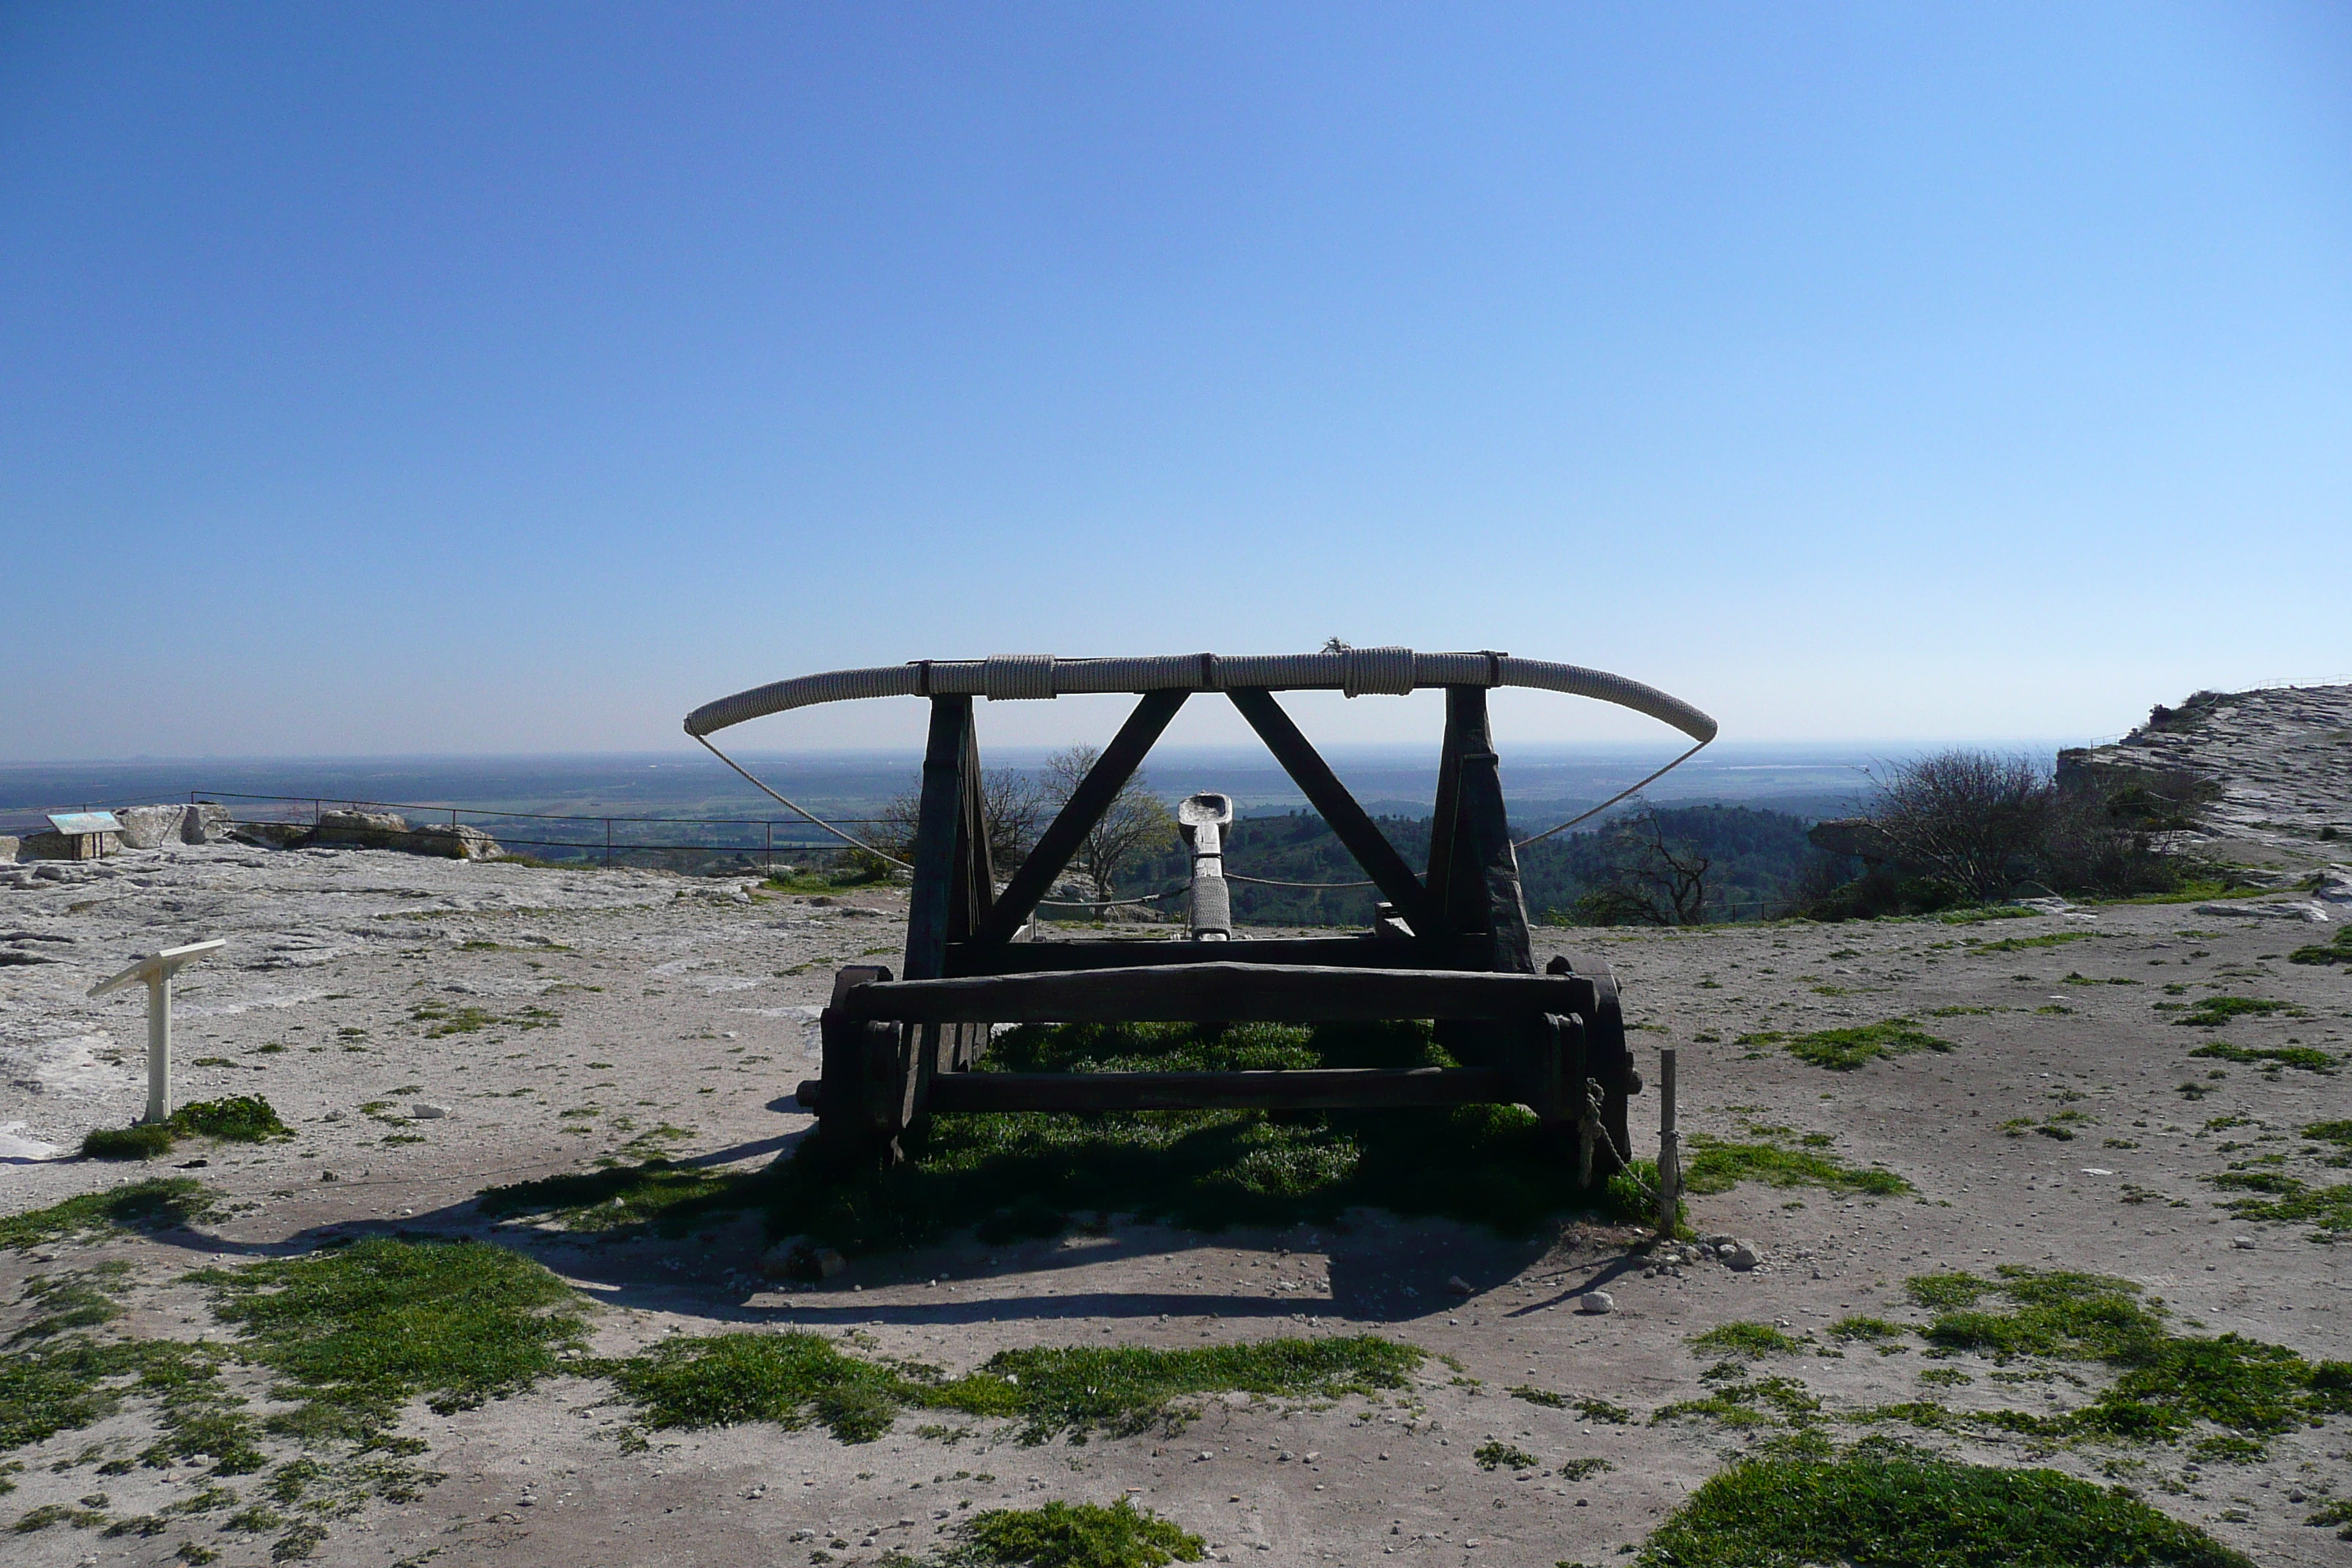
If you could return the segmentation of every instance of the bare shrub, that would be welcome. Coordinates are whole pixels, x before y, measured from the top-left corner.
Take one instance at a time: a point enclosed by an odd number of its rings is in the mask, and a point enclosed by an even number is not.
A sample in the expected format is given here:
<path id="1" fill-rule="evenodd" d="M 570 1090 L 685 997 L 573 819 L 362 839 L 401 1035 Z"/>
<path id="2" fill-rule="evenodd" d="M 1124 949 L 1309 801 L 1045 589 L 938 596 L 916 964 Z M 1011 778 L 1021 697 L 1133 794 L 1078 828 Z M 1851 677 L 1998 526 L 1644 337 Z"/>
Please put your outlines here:
<path id="1" fill-rule="evenodd" d="M 1654 808 L 1644 804 L 1640 811 L 1611 829 L 1612 858 L 1608 880 L 1580 895 L 1572 908 L 1579 923 L 1600 925 L 1699 925 L 1706 921 L 1708 858 L 1693 843 L 1669 840 Z"/>
<path id="2" fill-rule="evenodd" d="M 1895 765 L 1870 805 L 1867 816 L 1904 863 L 1976 899 L 1998 898 L 2031 867 L 2051 817 L 2053 792 L 2046 773 L 2027 756 L 2002 757 L 1979 751 L 1950 750 Z"/>
<path id="3" fill-rule="evenodd" d="M 1150 792 L 1144 774 L 1139 771 L 1129 779 L 1088 833 L 1073 858 L 1077 868 L 1090 877 L 1105 900 L 1116 898 L 1116 879 L 1146 847 L 1160 845 L 1176 835 L 1176 821 L 1163 802 Z M 1100 757 L 1098 748 L 1081 744 L 1048 756 L 1041 786 L 1045 802 L 1056 810 L 1065 805 Z"/>
<path id="4" fill-rule="evenodd" d="M 983 771 L 982 784 L 982 811 L 992 863 L 1002 874 L 1024 858 L 1034 844 L 1049 805 L 1048 792 L 1038 781 L 1015 769 Z M 908 791 L 883 805 L 873 826 L 872 843 L 898 859 L 912 861 L 920 816 L 919 793 Z"/>

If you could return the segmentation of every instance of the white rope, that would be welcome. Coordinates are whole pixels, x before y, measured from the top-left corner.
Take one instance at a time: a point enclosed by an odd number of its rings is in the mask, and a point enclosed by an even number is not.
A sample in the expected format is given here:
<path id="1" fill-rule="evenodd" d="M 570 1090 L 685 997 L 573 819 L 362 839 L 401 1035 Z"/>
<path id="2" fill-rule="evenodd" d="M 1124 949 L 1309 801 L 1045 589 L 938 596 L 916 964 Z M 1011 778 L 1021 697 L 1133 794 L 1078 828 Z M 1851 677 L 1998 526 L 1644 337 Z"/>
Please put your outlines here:
<path id="1" fill-rule="evenodd" d="M 1104 909 L 1144 904 L 1164 899 L 1181 896 L 1190 889 L 1174 889 L 1126 900 L 1093 901 L 1040 898 L 1037 904 L 1068 908 Z"/>
<path id="2" fill-rule="evenodd" d="M 908 863 L 887 853 L 824 820 L 771 788 L 721 752 L 705 736 L 696 734 L 695 738 L 723 763 L 754 786 L 779 803 L 796 812 L 817 826 L 856 847 L 875 855 L 891 865 L 911 871 L 915 868 Z"/>
<path id="3" fill-rule="evenodd" d="M 1636 794 L 1704 749 L 1709 742 L 1702 741 L 1658 770 L 1610 799 L 1575 817 L 1514 844 L 1514 850 L 1521 849 L 1583 822 Z"/>
<path id="4" fill-rule="evenodd" d="M 1710 742 L 1701 742 L 1632 786 L 1582 814 L 1514 844 L 1515 852 L 1582 823 L 1633 795 L 1685 762 Z M 1350 889 L 1375 887 L 1370 880 L 1342 882 L 1297 882 L 1252 878 L 1227 871 L 1226 880 L 1259 885 L 1304 889 Z"/>

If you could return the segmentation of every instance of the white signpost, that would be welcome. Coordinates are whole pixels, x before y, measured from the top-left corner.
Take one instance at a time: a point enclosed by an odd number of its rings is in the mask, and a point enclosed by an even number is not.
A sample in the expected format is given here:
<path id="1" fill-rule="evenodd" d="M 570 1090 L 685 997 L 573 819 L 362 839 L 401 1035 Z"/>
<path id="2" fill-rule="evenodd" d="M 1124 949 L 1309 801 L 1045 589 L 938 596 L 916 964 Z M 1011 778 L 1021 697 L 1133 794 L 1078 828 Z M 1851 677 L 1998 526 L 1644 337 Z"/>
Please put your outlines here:
<path id="1" fill-rule="evenodd" d="M 92 987 L 89 994 L 94 999 L 136 982 L 143 982 L 149 990 L 149 1101 L 143 1122 L 160 1123 L 168 1120 L 172 1112 L 170 1087 L 170 978 L 185 964 L 225 948 L 225 941 L 216 939 L 163 950 L 136 961 L 131 966 Z"/>

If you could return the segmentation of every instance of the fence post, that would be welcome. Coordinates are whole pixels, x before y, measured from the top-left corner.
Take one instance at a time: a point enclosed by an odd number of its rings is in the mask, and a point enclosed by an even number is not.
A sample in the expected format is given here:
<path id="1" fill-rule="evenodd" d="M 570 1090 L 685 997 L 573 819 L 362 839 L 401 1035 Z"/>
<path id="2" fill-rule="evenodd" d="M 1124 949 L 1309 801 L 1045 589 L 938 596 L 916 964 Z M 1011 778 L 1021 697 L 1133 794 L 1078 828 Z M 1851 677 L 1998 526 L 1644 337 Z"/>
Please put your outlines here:
<path id="1" fill-rule="evenodd" d="M 605 840 L 604 864 L 606 868 L 610 868 L 612 855 L 612 823 L 610 818 L 605 818 L 604 822 Z"/>
<path id="2" fill-rule="evenodd" d="M 1661 1049 L 1659 1079 L 1661 1128 L 1657 1172 L 1658 1212 L 1657 1229 L 1662 1239 L 1675 1234 L 1680 1174 L 1679 1161 L 1679 1134 L 1676 1117 L 1676 1047 L 1664 1046 Z"/>
<path id="3" fill-rule="evenodd" d="M 763 821 L 765 847 L 763 854 L 763 868 L 766 875 L 772 877 L 773 873 L 772 861 L 772 820 Z"/>

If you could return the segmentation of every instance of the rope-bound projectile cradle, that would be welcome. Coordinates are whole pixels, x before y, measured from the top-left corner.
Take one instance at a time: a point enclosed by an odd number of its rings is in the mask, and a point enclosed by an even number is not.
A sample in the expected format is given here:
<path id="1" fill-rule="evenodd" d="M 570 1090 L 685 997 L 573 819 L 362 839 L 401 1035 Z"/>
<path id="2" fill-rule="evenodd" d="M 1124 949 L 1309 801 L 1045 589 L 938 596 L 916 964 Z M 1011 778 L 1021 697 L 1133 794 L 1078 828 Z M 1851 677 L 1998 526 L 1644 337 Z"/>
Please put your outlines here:
<path id="1" fill-rule="evenodd" d="M 1339 647 L 1312 654 L 1221 658 L 1212 654 L 1065 660 L 1049 655 L 993 656 L 981 660 L 933 661 L 833 671 L 769 684 L 702 706 L 686 719 L 686 732 L 754 787 L 830 835 L 904 870 L 912 865 L 824 820 L 770 787 L 709 740 L 711 732 L 751 719 L 823 702 L 890 696 L 970 695 L 995 700 L 1050 700 L 1064 695 L 1170 690 L 1339 689 L 1349 698 L 1459 685 L 1529 688 L 1591 698 L 1646 714 L 1682 731 L 1696 743 L 1646 777 L 1591 809 L 1515 844 L 1519 850 L 1606 812 L 1686 762 L 1715 739 L 1719 729 L 1713 718 L 1663 691 L 1608 672 L 1494 652 L 1422 654 L 1407 647 Z M 1371 880 L 1313 884 L 1228 875 L 1227 880 L 1275 887 L 1334 890 L 1373 887 Z M 1057 907 L 1111 908 L 1155 901 L 1166 893 L 1100 903 L 1041 899 Z"/>

